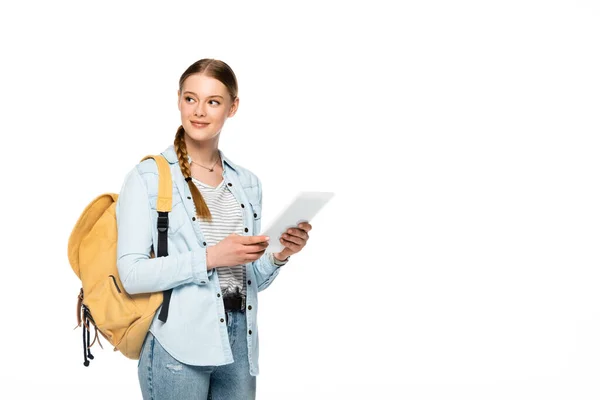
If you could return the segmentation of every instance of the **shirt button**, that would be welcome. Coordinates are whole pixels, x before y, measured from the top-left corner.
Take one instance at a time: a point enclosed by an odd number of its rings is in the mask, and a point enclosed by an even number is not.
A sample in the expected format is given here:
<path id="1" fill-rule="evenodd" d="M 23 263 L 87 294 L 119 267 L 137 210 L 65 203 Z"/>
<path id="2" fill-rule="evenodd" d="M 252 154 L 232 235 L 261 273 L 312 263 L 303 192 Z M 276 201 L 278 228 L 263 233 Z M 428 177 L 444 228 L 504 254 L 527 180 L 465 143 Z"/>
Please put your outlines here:
<path id="1" fill-rule="evenodd" d="M 196 217 L 192 217 L 192 220 L 195 221 L 196 219 Z"/>
<path id="2" fill-rule="evenodd" d="M 247 284 L 248 282 L 248 285 L 251 285 L 251 280 L 248 280 Z"/>
<path id="3" fill-rule="evenodd" d="M 241 207 L 244 208 L 246 206 L 243 204 L 241 204 Z"/>
<path id="4" fill-rule="evenodd" d="M 257 213 L 254 213 L 254 218 L 258 217 L 257 216 Z"/>
<path id="5" fill-rule="evenodd" d="M 203 242 L 203 246 L 206 246 L 208 244 L 205 242 Z"/>
<path id="6" fill-rule="evenodd" d="M 202 284 L 203 284 L 207 283 L 204 281 L 199 282 Z"/>
<path id="7" fill-rule="evenodd" d="M 189 196 L 187 196 L 187 199 L 191 199 L 191 197 Z"/>
<path id="8" fill-rule="evenodd" d="M 252 306 L 250 304 L 248 307 L 248 310 L 252 310 Z"/>
<path id="9" fill-rule="evenodd" d="M 217 297 L 221 297 L 221 294 L 219 293 L 218 292 Z"/>
<path id="10" fill-rule="evenodd" d="M 248 228 L 245 228 L 244 231 L 247 232 L 248 232 Z"/>
<path id="11" fill-rule="evenodd" d="M 252 334 L 252 330 L 250 330 L 247 332 L 251 335 Z"/>
<path id="12" fill-rule="evenodd" d="M 223 323 L 224 321 L 223 317 L 222 319 L 221 317 L 220 322 Z"/>
<path id="13" fill-rule="evenodd" d="M 228 187 L 229 185 L 231 188 L 232 184 L 233 183 L 228 183 Z"/>

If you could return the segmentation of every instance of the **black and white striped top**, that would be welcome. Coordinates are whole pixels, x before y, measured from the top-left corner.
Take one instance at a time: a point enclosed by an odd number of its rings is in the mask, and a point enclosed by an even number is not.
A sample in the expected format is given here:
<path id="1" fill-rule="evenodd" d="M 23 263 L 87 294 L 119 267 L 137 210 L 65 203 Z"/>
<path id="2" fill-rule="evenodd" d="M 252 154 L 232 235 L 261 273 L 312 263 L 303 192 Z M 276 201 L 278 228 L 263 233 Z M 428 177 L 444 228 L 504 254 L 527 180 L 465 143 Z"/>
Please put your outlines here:
<path id="1" fill-rule="evenodd" d="M 212 222 L 205 221 L 200 219 L 195 220 L 200 224 L 207 246 L 215 245 L 229 235 L 233 233 L 243 235 L 244 231 L 243 216 L 241 207 L 229 189 L 224 180 L 216 187 L 212 187 L 192 177 L 192 180 L 200 191 L 212 215 Z M 246 276 L 245 267 L 242 265 L 231 267 L 222 267 L 216 268 L 223 296 L 238 291 L 245 296 L 246 292 L 245 284 Z"/>

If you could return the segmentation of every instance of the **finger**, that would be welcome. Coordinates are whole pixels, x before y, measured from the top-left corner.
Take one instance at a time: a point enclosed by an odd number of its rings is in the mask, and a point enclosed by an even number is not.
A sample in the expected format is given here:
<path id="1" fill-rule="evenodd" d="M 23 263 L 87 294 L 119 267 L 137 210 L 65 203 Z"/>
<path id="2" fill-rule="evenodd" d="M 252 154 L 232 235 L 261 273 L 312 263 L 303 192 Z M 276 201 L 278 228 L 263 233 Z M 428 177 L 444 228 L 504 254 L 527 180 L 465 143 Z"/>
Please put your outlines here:
<path id="1" fill-rule="evenodd" d="M 264 242 L 258 244 L 245 246 L 244 251 L 245 249 L 246 253 L 253 254 L 259 252 L 264 252 L 267 247 L 268 247 L 268 243 Z"/>
<path id="2" fill-rule="evenodd" d="M 245 261 L 246 263 L 255 261 L 255 260 L 259 259 L 263 255 L 265 251 L 263 249 L 263 251 L 256 253 L 251 253 L 247 254 Z"/>
<path id="3" fill-rule="evenodd" d="M 251 260 L 255 260 L 259 258 L 264 254 L 266 250 L 264 249 L 263 249 L 260 251 L 247 254 L 253 259 Z"/>
<path id="4" fill-rule="evenodd" d="M 247 245 L 253 245 L 257 243 L 266 242 L 270 241 L 270 237 L 266 236 L 241 236 L 241 243 Z"/>
<path id="5" fill-rule="evenodd" d="M 308 233 L 301 229 L 291 228 L 289 229 L 288 229 L 286 233 L 290 235 L 294 236 L 307 240 L 309 236 L 308 237 Z"/>
<path id="6" fill-rule="evenodd" d="M 299 228 L 307 232 L 308 232 L 312 229 L 312 225 L 311 224 L 307 222 L 303 222 L 298 225 Z"/>
<path id="7" fill-rule="evenodd" d="M 282 233 L 282 238 L 285 240 L 295 244 L 298 245 L 303 246 L 306 241 L 305 239 L 300 237 L 284 233 L 283 235 Z"/>
<path id="8" fill-rule="evenodd" d="M 280 241 L 282 244 L 283 245 L 295 253 L 301 250 L 302 248 L 302 246 L 300 246 L 292 242 L 282 238 L 281 237 Z"/>

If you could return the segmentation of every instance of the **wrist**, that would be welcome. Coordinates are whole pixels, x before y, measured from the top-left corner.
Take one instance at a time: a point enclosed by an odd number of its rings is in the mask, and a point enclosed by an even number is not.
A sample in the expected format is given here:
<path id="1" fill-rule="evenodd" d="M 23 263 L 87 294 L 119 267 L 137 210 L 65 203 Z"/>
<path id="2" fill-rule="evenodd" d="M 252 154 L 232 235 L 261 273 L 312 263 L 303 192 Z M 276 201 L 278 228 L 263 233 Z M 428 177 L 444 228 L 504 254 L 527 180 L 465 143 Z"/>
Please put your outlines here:
<path id="1" fill-rule="evenodd" d="M 210 247 L 206 247 L 206 266 L 207 270 L 213 269 L 215 267 L 214 258 L 214 246 L 208 246 Z"/>
<path id="2" fill-rule="evenodd" d="M 284 257 L 281 253 L 273 253 L 273 256 L 276 260 L 281 262 L 286 261 L 289 259 L 289 255 L 288 257 Z"/>
<path id="3" fill-rule="evenodd" d="M 281 266 L 285 264 L 289 261 L 289 256 L 286 257 L 285 258 L 281 251 L 280 253 L 271 253 L 271 257 L 272 263 L 278 266 Z"/>

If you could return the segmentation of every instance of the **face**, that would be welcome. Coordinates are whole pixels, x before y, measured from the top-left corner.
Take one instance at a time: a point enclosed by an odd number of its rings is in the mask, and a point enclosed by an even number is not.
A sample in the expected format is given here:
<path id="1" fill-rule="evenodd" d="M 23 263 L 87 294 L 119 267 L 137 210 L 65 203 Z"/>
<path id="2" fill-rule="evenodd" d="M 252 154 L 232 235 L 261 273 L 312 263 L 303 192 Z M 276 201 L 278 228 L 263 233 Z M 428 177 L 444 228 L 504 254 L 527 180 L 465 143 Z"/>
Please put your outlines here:
<path id="1" fill-rule="evenodd" d="M 204 141 L 216 138 L 220 133 L 226 119 L 233 116 L 237 110 L 239 99 L 232 100 L 225 85 L 218 80 L 214 78 L 199 74 L 195 74 L 190 76 L 185 80 L 181 91 L 178 91 L 178 107 L 180 111 L 182 124 L 187 134 L 192 140 L 199 141 Z"/>

